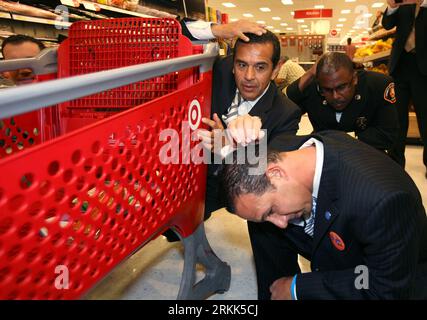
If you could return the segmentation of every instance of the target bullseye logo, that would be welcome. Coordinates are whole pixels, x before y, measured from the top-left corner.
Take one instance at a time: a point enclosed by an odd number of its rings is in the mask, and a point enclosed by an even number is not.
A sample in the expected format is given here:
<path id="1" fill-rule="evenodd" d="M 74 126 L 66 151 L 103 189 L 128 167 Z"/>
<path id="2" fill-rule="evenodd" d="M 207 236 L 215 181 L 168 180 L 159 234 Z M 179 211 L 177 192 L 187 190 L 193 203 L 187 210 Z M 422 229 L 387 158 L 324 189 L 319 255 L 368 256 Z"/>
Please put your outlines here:
<path id="1" fill-rule="evenodd" d="M 198 129 L 199 126 L 202 118 L 201 107 L 199 101 L 195 99 L 191 103 L 188 112 L 189 125 L 190 127 L 193 131 L 197 129 Z"/>

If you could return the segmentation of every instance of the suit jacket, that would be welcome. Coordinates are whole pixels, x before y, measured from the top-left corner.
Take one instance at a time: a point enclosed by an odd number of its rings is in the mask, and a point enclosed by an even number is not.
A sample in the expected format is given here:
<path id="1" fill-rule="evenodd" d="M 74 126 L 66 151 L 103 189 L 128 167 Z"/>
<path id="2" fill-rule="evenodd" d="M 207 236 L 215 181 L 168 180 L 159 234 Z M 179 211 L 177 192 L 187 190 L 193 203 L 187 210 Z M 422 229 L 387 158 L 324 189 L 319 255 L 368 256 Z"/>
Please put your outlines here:
<path id="1" fill-rule="evenodd" d="M 181 26 L 181 30 L 182 34 L 188 38 L 192 41 L 196 41 L 199 39 L 194 38 L 190 31 L 189 30 L 186 25 L 187 22 L 191 22 L 196 20 L 188 18 L 184 18 L 180 20 L 179 21 L 179 22 Z"/>
<path id="2" fill-rule="evenodd" d="M 421 7 L 418 15 L 415 21 L 415 5 L 403 5 L 398 8 L 396 12 L 390 15 L 387 15 L 387 11 L 383 14 L 382 24 L 385 29 L 390 29 L 396 26 L 397 28 L 395 38 L 389 63 L 389 70 L 392 76 L 399 62 L 399 59 L 404 49 L 406 42 L 415 22 L 416 42 L 416 56 L 419 69 L 422 74 L 427 76 L 427 7 Z"/>
<path id="3" fill-rule="evenodd" d="M 313 238 L 308 237 L 300 226 L 289 225 L 285 232 L 286 237 L 292 241 L 304 256 L 311 260 L 312 272 L 297 275 L 296 287 L 298 299 L 371 299 L 414 298 L 416 287 L 427 288 L 427 272 L 422 279 L 422 267 L 425 273 L 427 262 L 427 219 L 419 191 L 410 177 L 401 168 L 385 155 L 369 146 L 351 138 L 345 134 L 337 131 L 326 131 L 304 137 L 278 137 L 272 141 L 271 147 L 281 150 L 295 150 L 312 136 L 324 144 L 324 161 L 317 203 Z M 357 266 L 367 266 L 369 273 L 369 289 L 357 289 L 355 285 L 358 275 Z"/>

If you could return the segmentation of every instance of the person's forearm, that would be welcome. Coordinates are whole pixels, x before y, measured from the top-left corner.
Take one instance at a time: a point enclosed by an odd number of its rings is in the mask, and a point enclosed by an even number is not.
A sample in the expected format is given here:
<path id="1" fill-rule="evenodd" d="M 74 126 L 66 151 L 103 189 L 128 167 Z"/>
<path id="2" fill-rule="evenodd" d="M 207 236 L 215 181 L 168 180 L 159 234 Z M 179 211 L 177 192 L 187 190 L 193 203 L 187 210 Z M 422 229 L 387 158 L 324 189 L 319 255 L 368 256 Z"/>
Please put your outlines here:
<path id="1" fill-rule="evenodd" d="M 300 92 L 303 92 L 311 83 L 315 78 L 315 70 L 312 69 L 314 68 L 310 68 L 300 79 L 298 85 Z"/>
<path id="2" fill-rule="evenodd" d="M 361 132 L 357 135 L 358 139 L 368 144 L 377 149 L 384 150 L 388 150 L 392 147 L 394 142 L 397 137 L 397 129 L 393 128 L 387 128 L 371 127 Z"/>
<path id="3" fill-rule="evenodd" d="M 382 18 L 382 22 L 381 22 L 383 27 L 388 30 L 391 29 L 396 26 L 396 21 L 397 23 L 395 11 L 398 9 L 393 9 L 387 8 Z"/>

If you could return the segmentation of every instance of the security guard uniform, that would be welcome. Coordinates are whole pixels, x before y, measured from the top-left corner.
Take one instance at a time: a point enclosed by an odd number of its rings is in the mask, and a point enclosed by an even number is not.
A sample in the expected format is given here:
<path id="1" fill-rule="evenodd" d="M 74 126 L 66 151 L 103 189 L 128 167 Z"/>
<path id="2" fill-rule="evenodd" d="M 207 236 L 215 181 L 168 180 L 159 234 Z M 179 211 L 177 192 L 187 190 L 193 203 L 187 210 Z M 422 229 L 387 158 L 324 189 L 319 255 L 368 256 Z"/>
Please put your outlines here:
<path id="1" fill-rule="evenodd" d="M 358 139 L 380 150 L 389 150 L 394 143 L 397 137 L 399 125 L 398 124 L 397 111 L 394 105 L 396 101 L 394 90 L 394 84 L 391 77 L 375 72 L 361 70 L 357 72 L 358 77 L 358 81 L 353 99 L 342 112 L 338 112 L 329 105 L 324 97 L 319 93 L 317 82 L 314 81 L 307 86 L 303 92 L 300 92 L 298 85 L 299 79 L 295 81 L 287 87 L 286 95 L 300 107 L 303 113 L 307 113 L 315 132 L 326 130 L 338 130 L 348 132 L 354 132 Z"/>

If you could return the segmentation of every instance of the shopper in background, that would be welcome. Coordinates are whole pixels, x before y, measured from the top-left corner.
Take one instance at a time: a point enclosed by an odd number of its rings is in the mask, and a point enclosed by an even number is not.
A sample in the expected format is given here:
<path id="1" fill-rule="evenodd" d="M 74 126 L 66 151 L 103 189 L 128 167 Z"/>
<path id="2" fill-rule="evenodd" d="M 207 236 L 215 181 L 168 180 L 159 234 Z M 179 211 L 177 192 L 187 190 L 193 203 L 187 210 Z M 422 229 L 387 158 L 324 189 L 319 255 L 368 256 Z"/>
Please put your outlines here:
<path id="1" fill-rule="evenodd" d="M 347 44 L 345 48 L 345 52 L 350 59 L 353 60 L 355 55 L 356 49 L 355 45 L 352 44 L 352 40 L 351 38 L 347 38 Z"/>
<path id="2" fill-rule="evenodd" d="M 281 89 L 281 90 L 285 88 L 290 84 L 302 76 L 305 72 L 305 71 L 299 64 L 294 62 L 290 60 L 288 56 L 285 56 L 283 59 L 282 63 L 283 63 L 275 80 L 276 85 Z"/>
<path id="3" fill-rule="evenodd" d="M 405 164 L 405 147 L 408 128 L 408 113 L 409 103 L 412 101 L 417 118 L 419 130 L 424 147 L 423 156 L 423 161 L 426 168 L 426 179 L 427 177 L 427 105 L 426 101 L 427 83 L 427 0 L 411 1 L 406 0 L 402 5 L 395 4 L 393 0 L 387 0 L 388 6 L 383 17 L 382 23 L 384 28 L 389 29 L 397 27 L 390 60 L 389 63 L 389 72 L 394 78 L 396 85 L 397 108 L 400 125 L 399 133 L 396 145 L 391 151 L 391 154 L 404 168 Z"/>
<path id="4" fill-rule="evenodd" d="M 353 132 L 358 139 L 380 150 L 387 151 L 392 147 L 396 140 L 398 132 L 398 122 L 395 104 L 394 84 L 391 77 L 379 73 L 361 70 L 355 72 L 353 63 L 345 53 L 331 52 L 323 55 L 316 64 L 299 79 L 287 87 L 285 94 L 302 109 L 303 113 L 307 113 L 315 132 L 326 130 L 338 130 L 348 132 Z"/>
<path id="5" fill-rule="evenodd" d="M 19 59 L 28 58 L 32 58 L 36 56 L 45 48 L 44 44 L 40 41 L 32 37 L 24 35 L 14 35 L 5 39 L 2 44 L 1 51 L 5 60 Z M 32 70 L 28 68 L 23 69 L 4 72 L 3 75 L 6 79 L 13 81 L 17 85 L 21 85 L 31 83 L 35 80 L 36 77 Z"/>
<path id="6" fill-rule="evenodd" d="M 253 247 L 257 272 L 262 279 L 259 295 L 260 299 L 296 299 L 300 300 L 335 299 L 427 299 L 427 219 L 420 194 L 415 184 L 402 168 L 386 156 L 340 132 L 326 131 L 308 136 L 279 136 L 271 142 L 270 147 L 277 150 L 264 155 L 252 150 L 246 154 L 246 164 L 241 151 L 238 158 L 233 153 L 233 165 L 225 165 L 222 175 L 226 192 L 229 197 L 230 211 L 260 226 L 258 237 L 263 238 L 258 247 Z M 301 273 L 297 261 L 297 253 L 311 261 L 311 272 Z M 251 173 L 266 161 L 266 167 L 258 176 Z"/>

